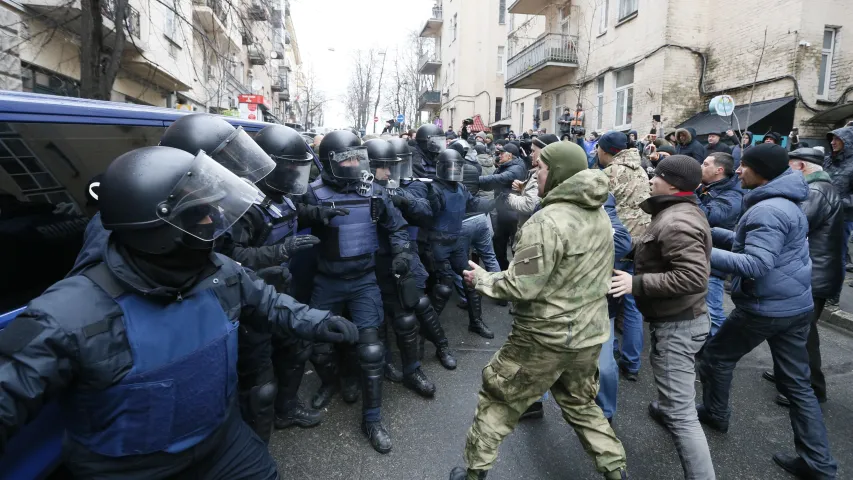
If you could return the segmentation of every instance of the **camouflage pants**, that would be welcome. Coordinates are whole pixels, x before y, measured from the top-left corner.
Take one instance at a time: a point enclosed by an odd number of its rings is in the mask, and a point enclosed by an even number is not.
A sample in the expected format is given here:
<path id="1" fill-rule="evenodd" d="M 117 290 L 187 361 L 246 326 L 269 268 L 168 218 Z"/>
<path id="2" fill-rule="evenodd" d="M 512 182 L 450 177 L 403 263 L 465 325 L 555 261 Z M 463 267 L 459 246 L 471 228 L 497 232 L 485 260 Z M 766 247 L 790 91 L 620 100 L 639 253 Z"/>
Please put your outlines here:
<path id="1" fill-rule="evenodd" d="M 511 335 L 508 341 L 494 356 L 483 370 L 481 390 L 473 424 L 468 432 L 464 456 L 469 469 L 489 470 L 495 462 L 500 443 L 517 425 L 520 415 L 549 389 L 560 407 L 565 421 L 573 427 L 586 451 L 594 460 L 598 471 L 602 473 L 613 472 L 626 467 L 626 457 L 624 448 L 595 402 L 598 389 L 598 361 L 601 345 L 575 351 L 555 352 L 531 345 L 518 335 Z"/>

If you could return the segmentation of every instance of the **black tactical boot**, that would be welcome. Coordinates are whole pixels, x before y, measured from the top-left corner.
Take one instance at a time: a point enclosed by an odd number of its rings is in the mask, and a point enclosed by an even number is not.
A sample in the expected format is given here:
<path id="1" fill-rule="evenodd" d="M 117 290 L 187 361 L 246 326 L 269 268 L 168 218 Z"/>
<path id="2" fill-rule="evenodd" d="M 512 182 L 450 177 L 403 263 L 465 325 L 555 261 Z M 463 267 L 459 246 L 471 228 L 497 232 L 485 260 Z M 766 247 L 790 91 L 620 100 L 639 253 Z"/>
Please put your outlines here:
<path id="1" fill-rule="evenodd" d="M 479 470 L 467 469 L 460 467 L 455 467 L 450 474 L 449 480 L 485 480 L 487 477 L 487 470 Z"/>
<path id="2" fill-rule="evenodd" d="M 315 409 L 319 410 L 325 407 L 339 390 L 339 381 L 337 365 L 337 355 L 332 344 L 316 344 L 311 355 L 311 361 L 321 381 L 321 385 L 315 394 L 312 399 L 311 406 Z"/>
<path id="3" fill-rule="evenodd" d="M 403 381 L 403 385 L 418 394 L 426 398 L 433 398 L 436 390 L 435 386 L 427 377 L 419 367 L 414 372 L 404 377 Z"/>
<path id="4" fill-rule="evenodd" d="M 377 411 L 381 408 L 384 355 L 383 344 L 379 341 L 377 331 L 373 328 L 367 328 L 360 331 L 358 350 L 358 357 L 362 383 L 362 407 L 364 412 Z M 376 451 L 384 454 L 391 451 L 391 441 L 390 436 L 379 420 L 375 421 L 362 421 L 362 430 Z"/>
<path id="5" fill-rule="evenodd" d="M 384 374 L 386 379 L 394 383 L 401 383 L 403 379 L 403 375 L 393 362 L 393 357 L 390 353 L 390 348 L 389 343 L 387 340 L 387 332 L 389 325 L 393 320 L 393 318 L 386 314 L 385 320 L 379 329 L 380 339 L 386 351 L 386 362 L 384 366 Z"/>
<path id="6" fill-rule="evenodd" d="M 275 404 L 277 385 L 272 370 L 263 372 L 250 382 L 257 383 L 250 389 L 239 393 L 240 399 L 241 413 L 244 420 L 250 427 L 265 443 L 269 443 L 275 416 Z"/>
<path id="7" fill-rule="evenodd" d="M 341 394 L 344 401 L 349 404 L 355 403 L 358 399 L 360 387 L 358 377 L 354 376 L 346 376 L 341 378 Z"/>
<path id="8" fill-rule="evenodd" d="M 386 362 L 384 366 L 384 374 L 386 379 L 394 383 L 401 383 L 403 380 L 403 374 L 401 370 L 397 368 L 394 364 L 390 362 Z"/>
<path id="9" fill-rule="evenodd" d="M 359 360 L 358 349 L 351 347 L 347 347 L 343 355 L 343 361 L 341 367 L 341 391 L 342 397 L 345 402 L 350 404 L 355 403 L 358 399 L 360 387 L 360 369 L 358 368 Z M 384 370 L 384 358 L 380 368 Z"/>
<path id="10" fill-rule="evenodd" d="M 469 329 L 470 332 L 475 333 L 486 339 L 494 339 L 494 334 L 485 323 L 482 319 L 482 298 L 474 289 L 466 290 L 466 295 L 468 299 Z"/>
<path id="11" fill-rule="evenodd" d="M 436 351 L 435 355 L 439 360 L 443 367 L 449 370 L 454 370 L 457 366 L 457 362 L 449 346 L 449 342 L 444 338 L 444 342 L 436 345 Z"/>
<path id="12" fill-rule="evenodd" d="M 310 428 L 320 424 L 323 416 L 320 411 L 305 407 L 297 394 L 304 374 L 305 360 L 311 350 L 310 344 L 301 352 L 296 352 L 292 355 L 288 356 L 286 352 L 274 356 L 277 378 L 279 386 L 275 402 L 275 418 L 274 425 L 276 429 L 281 429 L 296 425 L 302 428 Z"/>
<path id="13" fill-rule="evenodd" d="M 386 454 L 390 452 L 392 448 L 392 444 L 390 436 L 387 431 L 381 423 L 382 422 L 367 422 L 363 421 L 361 427 L 363 432 L 368 438 L 373 448 L 378 452 L 382 454 Z"/>
<path id="14" fill-rule="evenodd" d="M 299 399 L 287 408 L 280 411 L 277 408 L 275 420 L 275 429 L 284 429 L 293 426 L 297 426 L 300 428 L 311 428 L 320 424 L 323 419 L 323 415 L 321 411 L 305 407 Z"/>
<path id="15" fill-rule="evenodd" d="M 418 320 L 413 312 L 409 311 L 397 311 L 394 317 L 394 329 L 397 334 L 397 343 L 400 349 L 404 370 L 418 364 L 419 346 L 419 334 L 418 336 L 419 325 Z M 403 382 L 404 386 L 414 391 L 424 397 L 430 398 L 434 396 L 435 390 L 435 386 L 421 370 L 419 366 L 410 373 L 404 376 Z"/>
<path id="16" fill-rule="evenodd" d="M 456 360 L 453 356 L 449 347 L 449 343 L 434 309 L 428 298 L 424 296 L 420 300 L 415 310 L 416 315 L 421 325 L 421 330 L 422 336 L 421 340 L 420 360 L 424 359 L 422 349 L 423 338 L 427 339 L 436 346 L 436 356 L 444 368 L 451 370 L 455 369 L 457 365 Z"/>

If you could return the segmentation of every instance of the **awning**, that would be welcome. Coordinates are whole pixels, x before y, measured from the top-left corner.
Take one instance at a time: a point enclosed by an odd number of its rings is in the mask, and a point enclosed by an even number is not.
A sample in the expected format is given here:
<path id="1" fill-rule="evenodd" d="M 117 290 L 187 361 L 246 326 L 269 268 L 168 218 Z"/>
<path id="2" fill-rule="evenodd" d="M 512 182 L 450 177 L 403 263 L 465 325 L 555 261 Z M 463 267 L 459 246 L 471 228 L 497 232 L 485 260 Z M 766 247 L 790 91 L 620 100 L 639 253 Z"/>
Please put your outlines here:
<path id="1" fill-rule="evenodd" d="M 848 118 L 853 117 L 853 102 L 842 104 L 819 112 L 807 121 L 809 123 L 837 124 L 842 122 Z"/>
<path id="2" fill-rule="evenodd" d="M 483 132 L 489 130 L 485 126 L 480 115 L 478 114 L 473 116 L 473 123 L 470 130 L 472 133 Z"/>
<path id="3" fill-rule="evenodd" d="M 511 126 L 511 119 L 509 118 L 504 118 L 502 119 L 497 121 L 490 124 L 490 127 L 495 128 L 493 127 L 507 126 Z"/>
<path id="4" fill-rule="evenodd" d="M 676 128 L 686 128 L 691 127 L 695 129 L 698 136 L 721 132 L 730 129 L 737 129 L 737 121 L 741 122 L 740 127 L 745 130 L 782 108 L 795 101 L 795 97 L 785 97 L 777 99 L 755 102 L 750 105 L 739 105 L 735 107 L 733 115 L 729 117 L 722 117 L 708 111 L 700 112 L 681 124 Z M 746 125 L 748 109 L 750 125 Z"/>

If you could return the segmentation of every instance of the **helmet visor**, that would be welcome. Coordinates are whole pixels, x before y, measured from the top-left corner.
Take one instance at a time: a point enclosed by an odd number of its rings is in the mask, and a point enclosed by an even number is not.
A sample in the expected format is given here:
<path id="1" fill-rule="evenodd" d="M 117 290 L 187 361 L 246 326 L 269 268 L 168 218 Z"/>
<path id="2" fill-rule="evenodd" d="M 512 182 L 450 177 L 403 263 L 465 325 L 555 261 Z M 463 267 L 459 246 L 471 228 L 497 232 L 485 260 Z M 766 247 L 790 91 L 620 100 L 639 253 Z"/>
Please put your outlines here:
<path id="1" fill-rule="evenodd" d="M 360 180 L 365 172 L 370 173 L 370 168 L 367 147 L 361 146 L 357 147 L 350 147 L 341 152 L 332 152 L 330 155 L 330 165 L 333 176 L 337 178 L 349 180 Z"/>
<path id="2" fill-rule="evenodd" d="M 438 178 L 448 181 L 459 182 L 463 181 L 463 171 L 464 161 L 460 159 L 443 159 L 437 164 L 436 173 Z"/>
<path id="3" fill-rule="evenodd" d="M 439 153 L 445 150 L 447 145 L 446 137 L 443 135 L 433 135 L 435 136 L 430 136 L 427 142 L 427 147 L 428 151 L 435 153 Z"/>
<path id="4" fill-rule="evenodd" d="M 158 217 L 184 232 L 204 241 L 211 241 L 228 229 L 257 201 L 262 200 L 263 195 L 254 185 L 232 173 L 219 163 L 212 159 L 203 152 L 199 153 L 187 171 L 170 193 L 157 207 Z M 216 226 L 215 230 L 202 227 L 212 223 Z"/>
<path id="5" fill-rule="evenodd" d="M 413 178 L 412 161 L 412 155 L 410 152 L 409 154 L 399 155 L 400 161 L 400 178 Z"/>
<path id="6" fill-rule="evenodd" d="M 313 158 L 310 157 L 302 160 L 297 160 L 280 157 L 273 157 L 276 162 L 276 167 L 271 174 L 267 176 L 264 180 L 269 187 L 281 193 L 298 195 L 306 193 L 308 187 L 311 168 Z"/>
<path id="7" fill-rule="evenodd" d="M 244 178 L 255 183 L 266 176 L 275 169 L 276 164 L 270 157 L 240 126 L 221 144 L 212 152 L 208 152 L 209 156 L 239 177 Z"/>
<path id="8" fill-rule="evenodd" d="M 401 175 L 401 169 L 402 165 L 399 159 L 393 160 L 372 160 L 370 163 L 371 172 L 374 176 L 374 181 L 390 189 L 394 189 L 399 188 Z"/>

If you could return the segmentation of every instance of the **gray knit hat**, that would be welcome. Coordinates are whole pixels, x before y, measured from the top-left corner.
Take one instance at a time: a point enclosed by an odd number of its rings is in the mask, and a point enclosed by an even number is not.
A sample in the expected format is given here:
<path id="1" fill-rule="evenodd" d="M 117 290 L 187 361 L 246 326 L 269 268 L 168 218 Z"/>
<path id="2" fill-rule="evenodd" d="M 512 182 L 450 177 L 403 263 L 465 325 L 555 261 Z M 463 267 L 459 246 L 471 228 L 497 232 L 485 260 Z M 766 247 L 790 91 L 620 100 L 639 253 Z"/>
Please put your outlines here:
<path id="1" fill-rule="evenodd" d="M 701 167 L 697 161 L 691 157 L 684 155 L 670 155 L 659 161 L 655 170 L 655 175 L 660 177 L 665 181 L 682 192 L 692 192 L 700 185 L 702 178 L 702 172 Z"/>

